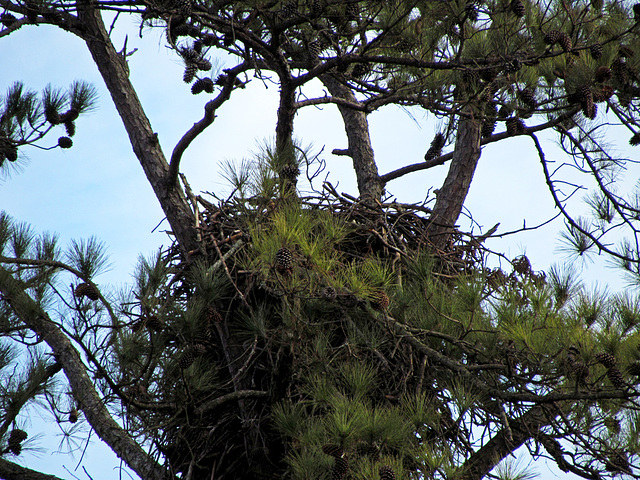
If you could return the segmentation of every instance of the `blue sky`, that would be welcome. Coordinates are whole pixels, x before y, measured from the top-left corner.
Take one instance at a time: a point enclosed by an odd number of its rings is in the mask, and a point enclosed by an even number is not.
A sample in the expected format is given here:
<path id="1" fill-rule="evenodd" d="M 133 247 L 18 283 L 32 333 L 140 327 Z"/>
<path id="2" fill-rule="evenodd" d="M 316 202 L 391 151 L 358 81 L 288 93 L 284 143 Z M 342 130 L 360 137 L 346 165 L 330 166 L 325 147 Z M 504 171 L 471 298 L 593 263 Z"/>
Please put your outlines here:
<path id="1" fill-rule="evenodd" d="M 95 85 L 100 93 L 98 110 L 78 120 L 73 149 L 44 151 L 33 148 L 22 149 L 27 159 L 22 169 L 0 183 L 0 207 L 16 219 L 33 225 L 37 231 L 59 232 L 62 245 L 74 238 L 97 237 L 106 244 L 114 267 L 96 279 L 99 284 L 120 287 L 129 281 L 136 259 L 168 243 L 163 224 L 152 232 L 164 217 L 130 147 L 124 128 L 84 44 L 74 36 L 46 27 L 26 27 L 1 40 L 0 59 L 0 92 L 16 81 L 23 81 L 29 88 L 39 91 L 49 83 L 66 88 L 73 80 L 85 80 Z M 513 138 L 485 148 L 466 204 L 477 223 L 486 229 L 501 221 L 500 232 L 544 222 L 555 214 L 531 140 L 524 138 Z M 181 166 L 195 192 L 214 191 L 222 196 L 229 190 L 219 171 L 224 160 L 248 158 L 262 140 L 273 137 L 277 104 L 277 86 L 253 78 L 248 87 L 233 94 L 232 100 L 219 109 L 217 121 L 188 149 Z M 193 96 L 182 80 L 182 63 L 167 51 L 159 30 L 139 39 L 136 27 L 122 23 L 114 34 L 116 48 L 122 48 L 125 33 L 129 35 L 127 47 L 139 49 L 130 59 L 131 78 L 167 156 L 179 138 L 201 115 L 206 96 Z M 370 115 L 371 132 L 381 173 L 421 160 L 439 124 L 415 111 L 415 119 L 399 108 L 389 107 Z M 346 148 L 346 139 L 338 112 L 332 105 L 320 108 L 309 107 L 298 114 L 294 133 L 305 144 L 312 143 L 327 162 L 330 178 L 340 191 L 356 194 L 355 177 L 346 157 L 331 156 L 332 148 Z M 536 270 L 547 270 L 551 264 L 567 261 L 558 252 L 558 233 L 563 225 L 559 220 L 538 230 L 487 244 L 512 258 L 526 251 Z M 20 460 L 25 465 L 70 479 L 66 469 L 73 470 L 78 460 L 55 454 L 58 442 L 38 418 L 33 419 L 33 430 L 43 429 L 44 436 L 36 443 L 47 450 L 39 458 L 26 452 Z M 388 184 L 388 191 L 403 202 L 421 202 L 429 188 L 439 188 L 448 167 L 437 167 Z M 88 449 L 85 464 L 93 480 L 116 479 L 113 456 L 102 446 Z M 604 260 L 597 258 L 582 271 L 587 284 L 596 280 L 615 292 L 625 285 L 618 272 L 606 267 Z M 62 130 L 43 141 L 42 146 L 54 146 Z M 638 169 L 628 171 L 630 184 L 638 181 Z M 549 157 L 562 161 L 562 154 L 556 149 Z M 86 478 L 79 470 L 76 476 Z"/>

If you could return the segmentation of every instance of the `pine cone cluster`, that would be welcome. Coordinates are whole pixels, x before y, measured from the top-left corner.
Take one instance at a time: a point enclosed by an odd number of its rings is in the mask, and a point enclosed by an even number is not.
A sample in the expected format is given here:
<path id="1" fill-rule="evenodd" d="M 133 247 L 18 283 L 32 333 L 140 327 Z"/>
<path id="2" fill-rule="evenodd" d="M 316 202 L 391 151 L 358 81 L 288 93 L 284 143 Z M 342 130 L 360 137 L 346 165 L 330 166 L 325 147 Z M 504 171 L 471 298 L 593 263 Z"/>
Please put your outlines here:
<path id="1" fill-rule="evenodd" d="M 26 432 L 20 429 L 13 429 L 10 433 L 7 446 L 9 451 L 15 455 L 19 455 L 22 450 L 22 442 L 29 436 Z"/>
<path id="2" fill-rule="evenodd" d="M 204 77 L 206 78 L 199 79 L 192 85 L 191 90 L 192 95 L 196 95 L 204 91 L 204 92 L 209 93 L 213 93 L 214 89 L 214 84 L 210 77 Z"/>
<path id="3" fill-rule="evenodd" d="M 99 300 L 100 296 L 99 292 L 96 287 L 87 283 L 82 283 L 77 285 L 74 291 L 74 295 L 78 298 L 86 297 L 90 300 L 94 301 Z"/>
<path id="4" fill-rule="evenodd" d="M 275 265 L 277 271 L 282 274 L 289 275 L 292 273 L 293 265 L 293 256 L 290 250 L 286 247 L 282 247 L 276 252 Z"/>
<path id="5" fill-rule="evenodd" d="M 640 133 L 636 133 L 630 138 L 629 143 L 631 146 L 635 146 L 640 145 Z"/>
<path id="6" fill-rule="evenodd" d="M 445 142 L 445 138 L 442 133 L 438 132 L 434 137 L 432 141 L 428 150 L 425 155 L 425 161 L 429 161 L 441 155 Z"/>
<path id="7" fill-rule="evenodd" d="M 509 136 L 514 136 L 526 133 L 526 127 L 520 118 L 516 117 L 511 117 L 506 119 L 506 129 Z"/>

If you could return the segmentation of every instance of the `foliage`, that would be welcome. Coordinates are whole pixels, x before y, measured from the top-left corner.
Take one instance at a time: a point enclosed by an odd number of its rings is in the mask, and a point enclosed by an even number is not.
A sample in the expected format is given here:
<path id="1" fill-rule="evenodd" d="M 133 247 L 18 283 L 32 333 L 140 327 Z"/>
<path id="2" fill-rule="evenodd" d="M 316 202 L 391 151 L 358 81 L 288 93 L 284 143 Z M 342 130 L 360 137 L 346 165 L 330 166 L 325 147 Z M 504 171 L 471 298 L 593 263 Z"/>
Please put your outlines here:
<path id="1" fill-rule="evenodd" d="M 204 478 L 434 478 L 480 479 L 520 448 L 552 460 L 562 471 L 593 479 L 638 475 L 639 307 L 637 297 L 585 291 L 572 272 L 553 267 L 547 276 L 534 270 L 525 255 L 511 261 L 511 272 L 486 267 L 485 237 L 473 237 L 455 229 L 484 146 L 516 136 L 526 136 L 538 154 L 552 198 L 567 223 L 565 246 L 578 255 L 604 251 L 638 282 L 638 194 L 617 189 L 630 160 L 617 158 L 603 136 L 605 126 L 629 131 L 631 145 L 639 145 L 638 28 L 640 6 L 618 1 L 370 1 L 360 0 L 238 1 L 24 2 L 2 1 L 0 38 L 29 25 L 54 24 L 86 42 L 123 121 L 135 153 L 170 223 L 174 245 L 138 262 L 132 290 L 118 293 L 94 282 L 109 264 L 104 245 L 95 238 L 74 241 L 63 251 L 55 235 L 40 234 L 3 213 L 0 217 L 0 370 L 0 477 L 43 478 L 14 462 L 27 438 L 23 420 L 30 405 L 41 404 L 53 415 L 70 447 L 81 434 L 80 418 L 143 479 Z M 128 78 L 127 48 L 115 51 L 100 12 L 133 14 L 143 26 L 164 30 L 166 43 L 184 64 L 183 80 L 194 95 L 207 94 L 203 117 L 184 133 L 167 160 Z M 214 122 L 219 107 L 254 78 L 277 81 L 280 94 L 274 143 L 225 173 L 235 191 L 226 201 L 194 194 L 179 168 L 184 151 Z M 77 119 L 96 105 L 95 89 L 77 81 L 66 92 L 47 86 L 40 96 L 16 82 L 0 101 L 0 168 L 6 173 L 27 146 L 42 146 L 48 133 L 64 128 L 54 147 L 71 148 Z M 352 159 L 360 196 L 339 195 L 328 182 L 305 198 L 297 189 L 301 172 L 315 179 L 309 154 L 293 138 L 294 117 L 301 108 L 332 103 L 337 106 L 347 131 L 348 148 L 332 152 Z M 389 104 L 422 110 L 441 121 L 423 161 L 379 174 L 366 115 Z M 449 162 L 448 175 L 433 202 L 410 206 L 384 198 L 384 186 L 395 179 Z M 555 133 L 568 159 L 558 168 L 548 158 L 540 132 Z M 591 217 L 573 215 L 569 199 L 584 187 Z M 504 463 L 494 474 L 503 478 L 527 478 L 530 473 Z M 318 80 L 326 89 L 323 97 L 304 97 L 309 83 Z M 233 59 L 235 66 L 219 71 L 213 53 Z"/>

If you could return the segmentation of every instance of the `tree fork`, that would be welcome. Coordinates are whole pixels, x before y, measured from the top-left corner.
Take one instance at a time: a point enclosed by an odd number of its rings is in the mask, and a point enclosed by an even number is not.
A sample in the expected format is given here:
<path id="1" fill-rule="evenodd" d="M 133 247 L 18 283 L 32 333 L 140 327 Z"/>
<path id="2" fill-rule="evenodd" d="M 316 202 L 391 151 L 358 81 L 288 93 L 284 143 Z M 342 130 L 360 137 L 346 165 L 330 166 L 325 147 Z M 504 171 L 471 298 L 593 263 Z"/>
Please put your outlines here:
<path id="1" fill-rule="evenodd" d="M 448 241 L 461 212 L 470 187 L 477 164 L 481 154 L 480 144 L 481 140 L 481 127 L 482 123 L 477 110 L 469 106 L 464 112 L 459 121 L 454 152 L 447 176 L 438 194 L 431 216 L 431 221 L 428 231 L 432 245 L 437 249 L 443 249 Z"/>
<path id="2" fill-rule="evenodd" d="M 382 196 L 384 185 L 380 178 L 373 152 L 366 113 L 338 104 L 338 108 L 343 119 L 348 141 L 348 152 L 352 159 L 357 181 L 360 197 L 369 200 L 379 200 Z M 342 98 L 353 103 L 358 103 L 351 90 L 342 84 L 332 75 L 327 74 L 320 77 L 323 83 L 334 97 Z"/>
<path id="3" fill-rule="evenodd" d="M 78 17 L 83 27 L 78 33 L 85 42 L 109 91 L 129 137 L 133 150 L 143 169 L 165 214 L 174 235 L 184 253 L 197 249 L 194 228 L 194 216 L 181 189 L 170 186 L 167 180 L 169 167 L 163 152 L 133 86 L 129 80 L 124 57 L 117 53 L 106 30 L 100 12 L 86 2 L 81 2 L 78 9 Z"/>

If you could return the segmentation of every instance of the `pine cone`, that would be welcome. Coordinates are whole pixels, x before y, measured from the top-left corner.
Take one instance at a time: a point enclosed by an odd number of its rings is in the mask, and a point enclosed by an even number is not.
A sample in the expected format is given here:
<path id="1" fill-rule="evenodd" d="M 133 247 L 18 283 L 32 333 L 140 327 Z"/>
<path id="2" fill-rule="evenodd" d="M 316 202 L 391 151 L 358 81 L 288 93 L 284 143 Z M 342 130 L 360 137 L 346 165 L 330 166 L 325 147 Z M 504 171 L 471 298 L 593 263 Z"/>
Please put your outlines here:
<path id="1" fill-rule="evenodd" d="M 0 15 L 0 23 L 7 28 L 14 24 L 17 20 L 15 16 L 10 13 L 6 12 Z"/>
<path id="2" fill-rule="evenodd" d="M 69 422 L 71 423 L 75 423 L 78 421 L 79 413 L 77 410 L 78 409 L 72 409 L 70 413 L 69 414 Z"/>
<path id="3" fill-rule="evenodd" d="M 387 465 L 382 465 L 379 469 L 380 480 L 395 480 L 396 476 L 394 471 L 391 467 Z"/>
<path id="4" fill-rule="evenodd" d="M 603 48 L 601 44 L 599 43 L 594 43 L 594 44 L 590 46 L 590 53 L 593 59 L 595 60 L 600 59 L 603 53 Z"/>
<path id="5" fill-rule="evenodd" d="M 73 137 L 75 135 L 76 131 L 75 123 L 72 121 L 66 121 L 64 124 L 66 132 L 69 137 Z"/>
<path id="6" fill-rule="evenodd" d="M 292 273 L 293 261 L 293 256 L 290 250 L 286 247 L 282 247 L 277 251 L 276 256 L 276 263 L 275 261 L 276 270 L 280 273 L 288 275 Z"/>
<path id="7" fill-rule="evenodd" d="M 95 301 L 99 299 L 100 297 L 99 291 L 94 286 L 87 283 L 81 283 L 76 287 L 74 291 L 74 295 L 79 298 L 86 297 L 90 300 Z"/>
<path id="8" fill-rule="evenodd" d="M 380 311 L 384 311 L 390 305 L 390 300 L 388 296 L 385 292 L 380 290 L 380 291 L 375 292 L 372 296 L 370 300 L 371 306 L 374 310 Z"/>
<path id="9" fill-rule="evenodd" d="M 7 446 L 10 451 L 15 455 L 20 455 L 22 448 L 22 443 L 28 436 L 26 432 L 20 429 L 13 429 L 10 433 Z"/>
<path id="10" fill-rule="evenodd" d="M 219 313 L 217 309 L 211 306 L 208 306 L 206 310 L 206 315 L 208 323 L 212 324 L 220 324 L 223 322 L 223 318 L 221 314 Z"/>
<path id="11" fill-rule="evenodd" d="M 605 66 L 601 66 L 597 68 L 595 74 L 595 78 L 596 82 L 601 83 L 605 82 L 611 79 L 613 75 L 612 70 L 609 68 Z"/>
<path id="12" fill-rule="evenodd" d="M 568 52 L 572 50 L 572 41 L 569 35 L 563 32 L 561 32 L 559 37 L 558 40 L 558 44 L 560 45 L 564 52 Z"/>
<path id="13" fill-rule="evenodd" d="M 511 5 L 511 10 L 515 15 L 519 17 L 523 17 L 525 15 L 526 11 L 525 7 L 521 0 L 512 0 Z"/>
<path id="14" fill-rule="evenodd" d="M 322 446 L 322 451 L 327 455 L 331 456 L 335 458 L 341 458 L 344 452 L 342 448 L 338 445 L 334 444 L 326 444 Z"/>
<path id="15" fill-rule="evenodd" d="M 427 152 L 425 155 L 425 161 L 429 161 L 441 155 L 442 149 L 445 143 L 445 138 L 442 133 L 438 132 L 433 139 Z"/>
<path id="16" fill-rule="evenodd" d="M 614 365 L 614 366 L 610 367 L 607 372 L 607 376 L 614 388 L 619 389 L 624 389 L 626 385 L 624 381 L 623 376 L 621 372 L 618 367 Z"/>
<path id="17" fill-rule="evenodd" d="M 72 147 L 73 146 L 73 142 L 70 137 L 63 136 L 58 138 L 58 146 L 63 149 L 68 149 Z"/>
<path id="18" fill-rule="evenodd" d="M 164 323 L 156 316 L 155 315 L 151 315 L 145 318 L 145 325 L 148 329 L 153 331 L 158 332 L 162 331 L 164 327 Z"/>
<path id="19" fill-rule="evenodd" d="M 519 96 L 523 103 L 524 103 L 533 108 L 537 107 L 537 103 L 535 99 L 535 95 L 534 90 L 533 90 L 529 88 L 524 88 L 519 92 Z"/>
<path id="20" fill-rule="evenodd" d="M 516 117 L 511 117 L 506 120 L 506 128 L 508 135 L 513 136 L 522 134 L 526 132 L 526 128 L 524 124 L 520 118 Z"/>
<path id="21" fill-rule="evenodd" d="M 309 41 L 308 47 L 309 53 L 314 57 L 318 57 L 322 51 L 322 44 L 318 40 L 314 40 L 310 42 Z"/>
<path id="22" fill-rule="evenodd" d="M 175 2 L 175 6 L 178 12 L 181 16 L 186 17 L 190 16 L 192 12 L 192 1 L 190 0 L 176 0 Z"/>
<path id="23" fill-rule="evenodd" d="M 290 18 L 294 16 L 298 13 L 298 9 L 297 4 L 296 2 L 292 0 L 285 3 L 283 6 L 281 14 L 283 18 Z"/>
<path id="24" fill-rule="evenodd" d="M 337 297 L 337 293 L 335 288 L 331 286 L 327 286 L 323 288 L 321 292 L 321 296 L 326 300 L 330 301 L 334 301 Z"/>
<path id="25" fill-rule="evenodd" d="M 630 69 L 624 60 L 619 58 L 614 60 L 611 65 L 611 69 L 620 83 L 625 84 L 629 82 L 630 78 Z"/>
<path id="26" fill-rule="evenodd" d="M 611 368 L 617 365 L 617 362 L 614 356 L 608 353 L 599 353 L 595 355 L 595 360 L 606 368 Z"/>
<path id="27" fill-rule="evenodd" d="M 183 370 L 184 370 L 190 367 L 195 361 L 196 357 L 194 353 L 191 349 L 189 349 L 184 352 L 181 356 L 178 363 L 179 363 L 179 367 Z"/>
<path id="28" fill-rule="evenodd" d="M 192 63 L 188 63 L 185 67 L 185 69 L 183 77 L 183 81 L 188 84 L 192 82 L 195 78 L 198 68 L 196 64 Z"/>
<path id="29" fill-rule="evenodd" d="M 191 88 L 191 92 L 194 96 L 201 93 L 205 90 L 205 86 L 206 82 L 202 79 L 198 79 L 192 86 Z"/>
<path id="30" fill-rule="evenodd" d="M 486 138 L 491 136 L 495 130 L 497 123 L 497 122 L 496 118 L 489 118 L 485 117 L 482 124 L 481 130 L 481 134 L 482 138 Z"/>
<path id="31" fill-rule="evenodd" d="M 349 464 L 347 458 L 343 457 L 335 458 L 335 462 L 333 467 L 331 476 L 331 480 L 342 480 L 346 475 L 349 469 Z"/>
<path id="32" fill-rule="evenodd" d="M 296 182 L 297 178 L 300 173 L 299 167 L 295 164 L 288 164 L 283 166 L 280 170 L 279 174 L 281 178 L 288 180 L 290 182 Z"/>
<path id="33" fill-rule="evenodd" d="M 559 40 L 562 34 L 560 31 L 556 30 L 551 30 L 545 35 L 544 40 L 546 44 L 552 45 L 556 44 Z"/>
<path id="34" fill-rule="evenodd" d="M 594 102 L 599 103 L 607 101 L 615 93 L 612 87 L 608 85 L 605 85 L 600 89 L 592 92 L 593 100 Z"/>
<path id="35" fill-rule="evenodd" d="M 314 17 L 318 17 L 322 15 L 323 9 L 323 8 L 321 0 L 313 0 L 311 6 L 311 10 L 312 14 Z"/>

